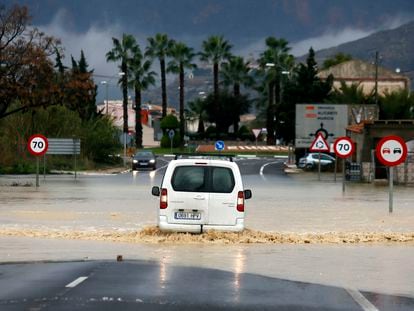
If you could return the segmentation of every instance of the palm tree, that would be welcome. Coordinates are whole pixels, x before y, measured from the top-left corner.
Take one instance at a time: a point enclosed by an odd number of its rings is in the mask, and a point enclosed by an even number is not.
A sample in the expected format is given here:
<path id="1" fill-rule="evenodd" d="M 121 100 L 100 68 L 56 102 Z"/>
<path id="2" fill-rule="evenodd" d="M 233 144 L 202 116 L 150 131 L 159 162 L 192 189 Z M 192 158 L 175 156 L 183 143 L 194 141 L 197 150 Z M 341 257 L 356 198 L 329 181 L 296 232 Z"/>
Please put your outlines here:
<path id="1" fill-rule="evenodd" d="M 240 98 L 241 94 L 240 91 L 241 85 L 248 86 L 253 85 L 254 80 L 250 73 L 249 62 L 244 62 L 244 58 L 238 56 L 236 57 L 231 57 L 228 63 L 223 63 L 222 70 L 223 83 L 228 86 L 231 85 L 233 86 L 233 94 L 237 101 L 241 104 Z M 241 108 L 240 105 L 237 105 L 235 115 L 234 113 L 235 118 L 233 121 L 233 126 L 235 134 L 238 132 L 238 126 L 240 119 Z"/>
<path id="2" fill-rule="evenodd" d="M 142 135 L 143 137 L 141 118 L 141 113 L 142 91 L 146 91 L 150 85 L 155 85 L 155 77 L 156 73 L 150 70 L 151 68 L 152 62 L 144 57 L 138 44 L 134 50 L 134 57 L 130 61 L 130 74 L 131 78 L 130 87 L 134 89 L 135 95 L 135 113 L 136 117 L 135 122 L 135 140 L 137 148 L 142 148 Z"/>
<path id="3" fill-rule="evenodd" d="M 128 112 L 127 108 L 128 104 L 128 64 L 133 56 L 134 50 L 137 45 L 135 38 L 131 35 L 123 34 L 121 42 L 118 38 L 112 38 L 113 44 L 113 48 L 106 55 L 107 62 L 121 62 L 119 68 L 123 74 L 120 80 L 123 96 L 123 131 L 125 136 L 128 131 Z"/>
<path id="4" fill-rule="evenodd" d="M 181 145 L 183 145 L 184 137 L 184 127 L 185 123 L 184 116 L 184 79 L 185 69 L 192 69 L 196 68 L 196 64 L 192 63 L 193 59 L 195 56 L 193 49 L 187 46 L 183 43 L 179 42 L 180 43 L 174 43 L 170 51 L 171 53 L 172 60 L 169 62 L 167 71 L 179 74 L 179 83 L 180 119 L 180 139 Z"/>
<path id="5" fill-rule="evenodd" d="M 214 93 L 215 103 L 215 108 L 218 112 L 218 106 L 219 84 L 219 71 L 220 63 L 224 60 L 228 60 L 231 56 L 230 51 L 232 47 L 228 41 L 224 40 L 224 36 L 210 36 L 207 40 L 203 41 L 202 46 L 203 51 L 200 54 L 200 59 L 207 62 L 211 61 L 213 64 Z"/>
<path id="6" fill-rule="evenodd" d="M 153 58 L 158 58 L 160 63 L 161 78 L 162 98 L 162 117 L 164 118 L 167 114 L 167 103 L 166 80 L 166 57 L 168 57 L 170 53 L 170 50 L 174 42 L 174 41 L 168 38 L 167 34 L 163 34 L 158 33 L 153 37 L 147 38 L 149 45 L 146 50 L 146 56 Z"/>
<path id="7" fill-rule="evenodd" d="M 197 133 L 201 135 L 205 133 L 204 122 L 207 120 L 208 116 L 206 112 L 206 104 L 204 100 L 200 98 L 198 98 L 191 102 L 188 102 L 189 111 L 188 112 L 188 117 L 190 121 L 193 121 L 198 120 L 198 128 Z"/>
<path id="8" fill-rule="evenodd" d="M 280 91 L 281 93 L 280 83 L 282 76 L 282 71 L 290 70 L 293 66 L 294 62 L 294 57 L 289 54 L 290 47 L 288 47 L 288 42 L 284 39 L 277 39 L 273 37 L 268 37 L 266 40 L 267 49 L 261 54 L 259 61 L 262 70 L 265 71 L 265 80 L 268 85 L 268 102 L 266 122 L 267 132 L 267 144 L 272 145 L 275 143 L 275 134 L 274 136 L 275 124 L 274 120 L 276 117 L 278 112 L 276 108 L 277 104 L 276 98 L 278 93 L 281 100 Z M 267 66 L 272 66 L 266 69 Z"/>

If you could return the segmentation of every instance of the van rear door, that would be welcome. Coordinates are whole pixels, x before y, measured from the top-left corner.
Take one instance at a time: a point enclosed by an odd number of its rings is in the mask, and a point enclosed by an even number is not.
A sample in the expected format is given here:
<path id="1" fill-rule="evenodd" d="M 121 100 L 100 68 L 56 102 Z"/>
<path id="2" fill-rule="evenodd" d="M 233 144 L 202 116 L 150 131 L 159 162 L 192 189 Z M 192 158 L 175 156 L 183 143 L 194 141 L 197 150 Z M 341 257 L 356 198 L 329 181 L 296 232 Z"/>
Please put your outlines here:
<path id="1" fill-rule="evenodd" d="M 209 195 L 208 208 L 209 212 L 208 225 L 235 225 L 237 218 L 243 217 L 243 213 L 237 211 L 237 202 L 238 188 L 240 187 L 235 179 L 234 171 L 229 167 L 224 167 L 214 166 L 210 168 L 209 173 L 211 182 L 210 183 L 211 187 Z"/>
<path id="2" fill-rule="evenodd" d="M 168 191 L 168 202 L 167 215 L 168 223 L 181 224 L 204 224 L 208 218 L 208 204 L 209 196 L 208 191 L 206 166 L 183 165 L 181 166 L 176 166 L 171 179 L 171 191 Z"/>

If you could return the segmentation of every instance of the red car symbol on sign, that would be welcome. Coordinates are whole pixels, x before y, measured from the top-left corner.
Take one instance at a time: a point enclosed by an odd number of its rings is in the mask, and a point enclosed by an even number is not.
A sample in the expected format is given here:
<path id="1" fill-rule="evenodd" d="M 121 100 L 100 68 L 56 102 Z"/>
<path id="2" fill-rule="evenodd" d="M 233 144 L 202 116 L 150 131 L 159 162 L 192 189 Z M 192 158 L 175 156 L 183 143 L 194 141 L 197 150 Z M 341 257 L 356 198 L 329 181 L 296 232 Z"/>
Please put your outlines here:
<path id="1" fill-rule="evenodd" d="M 384 148 L 382 153 L 385 154 L 390 154 L 391 152 L 389 148 Z"/>

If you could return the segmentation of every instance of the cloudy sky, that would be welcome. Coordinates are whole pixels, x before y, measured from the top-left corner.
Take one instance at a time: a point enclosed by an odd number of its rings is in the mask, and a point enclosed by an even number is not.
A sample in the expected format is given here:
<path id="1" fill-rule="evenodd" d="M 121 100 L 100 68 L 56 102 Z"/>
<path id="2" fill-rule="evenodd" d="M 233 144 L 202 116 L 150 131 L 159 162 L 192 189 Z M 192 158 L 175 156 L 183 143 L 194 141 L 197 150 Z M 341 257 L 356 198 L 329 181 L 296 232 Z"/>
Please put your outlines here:
<path id="1" fill-rule="evenodd" d="M 65 49 L 66 63 L 69 64 L 71 54 L 77 59 L 82 48 L 91 67 L 97 75 L 116 76 L 118 70 L 115 64 L 105 62 L 105 53 L 112 48 L 112 37 L 119 37 L 124 33 L 129 33 L 134 35 L 143 49 L 146 45 L 146 39 L 158 32 L 168 33 L 170 37 L 182 41 L 199 51 L 202 40 L 213 34 L 221 34 L 233 44 L 233 53 L 245 56 L 257 56 L 264 48 L 264 39 L 268 36 L 282 37 L 290 41 L 291 51 L 296 57 L 305 54 L 310 46 L 318 50 L 361 38 L 379 30 L 394 28 L 414 19 L 414 0 L 368 0 L 364 1 L 348 0 L 175 0 L 73 0 L 69 1 L 59 0 L 28 0 L 22 1 L 6 0 L 6 6 L 14 3 L 27 4 L 33 17 L 33 24 L 48 34 L 60 38 Z M 116 78 L 112 78 L 110 86 L 110 95 L 117 96 Z M 104 91 L 100 90 L 98 99 L 102 100 Z M 106 78 L 97 78 L 97 83 L 101 80 Z"/>

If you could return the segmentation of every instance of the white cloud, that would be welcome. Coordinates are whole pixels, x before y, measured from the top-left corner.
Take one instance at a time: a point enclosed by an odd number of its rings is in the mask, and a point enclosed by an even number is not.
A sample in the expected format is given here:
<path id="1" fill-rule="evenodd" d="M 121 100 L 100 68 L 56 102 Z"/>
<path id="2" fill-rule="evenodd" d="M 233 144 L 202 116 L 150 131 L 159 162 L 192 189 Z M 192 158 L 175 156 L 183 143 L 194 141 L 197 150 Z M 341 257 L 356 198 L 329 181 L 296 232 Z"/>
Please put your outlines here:
<path id="1" fill-rule="evenodd" d="M 339 30 L 332 30 L 322 33 L 321 35 L 290 43 L 291 48 L 292 48 L 290 52 L 295 56 L 301 56 L 307 53 L 311 45 L 315 51 L 323 49 L 337 46 L 344 43 L 357 40 L 363 38 L 381 30 L 394 29 L 414 19 L 412 15 L 400 15 L 387 20 L 381 25 L 373 29 L 360 29 L 349 27 Z M 263 38 L 241 49 L 237 49 L 237 53 L 246 57 L 253 54 L 256 58 L 265 48 L 265 38 Z"/>
<path id="2" fill-rule="evenodd" d="M 295 56 L 299 56 L 303 55 L 307 53 L 311 46 L 315 51 L 327 48 L 332 47 L 351 41 L 357 40 L 367 36 L 375 32 L 376 31 L 367 31 L 349 28 L 338 32 L 328 32 L 318 37 L 309 38 L 292 44 L 292 48 L 291 53 Z"/>
<path id="3" fill-rule="evenodd" d="M 105 55 L 112 47 L 112 37 L 120 37 L 122 34 L 121 27 L 116 24 L 104 28 L 93 25 L 89 28 L 87 32 L 79 33 L 70 30 L 66 25 L 69 24 L 64 10 L 60 10 L 55 16 L 50 24 L 38 27 L 47 34 L 61 39 L 65 52 L 64 51 L 65 57 L 64 61 L 65 65 L 70 66 L 71 63 L 70 58 L 71 54 L 77 60 L 79 60 L 81 50 L 83 50 L 90 69 L 94 69 L 96 74 L 107 75 L 113 75 L 118 72 L 117 65 L 113 63 L 107 63 Z"/>

